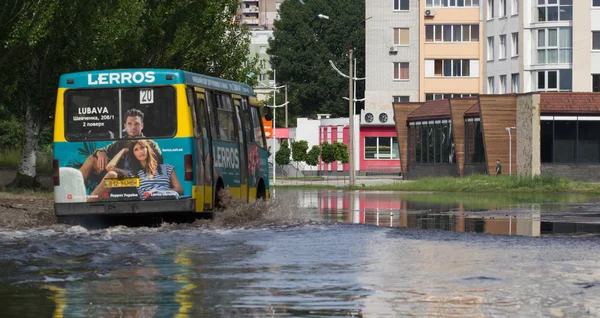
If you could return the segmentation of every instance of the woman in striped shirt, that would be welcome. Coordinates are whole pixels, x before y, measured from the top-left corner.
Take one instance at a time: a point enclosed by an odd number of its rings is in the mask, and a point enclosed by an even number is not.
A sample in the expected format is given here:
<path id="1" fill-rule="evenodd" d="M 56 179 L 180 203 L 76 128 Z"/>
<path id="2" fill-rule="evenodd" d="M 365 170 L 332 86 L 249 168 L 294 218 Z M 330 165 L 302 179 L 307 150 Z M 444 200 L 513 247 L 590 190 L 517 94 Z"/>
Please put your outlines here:
<path id="1" fill-rule="evenodd" d="M 155 153 L 146 140 L 136 140 L 130 147 L 129 152 L 134 154 L 135 159 L 131 158 L 130 168 L 133 174 L 139 176 L 140 180 L 138 191 L 140 198 L 144 200 L 149 199 L 179 199 L 179 195 L 184 193 L 183 189 L 175 173 L 174 166 L 167 164 L 159 164 Z"/>

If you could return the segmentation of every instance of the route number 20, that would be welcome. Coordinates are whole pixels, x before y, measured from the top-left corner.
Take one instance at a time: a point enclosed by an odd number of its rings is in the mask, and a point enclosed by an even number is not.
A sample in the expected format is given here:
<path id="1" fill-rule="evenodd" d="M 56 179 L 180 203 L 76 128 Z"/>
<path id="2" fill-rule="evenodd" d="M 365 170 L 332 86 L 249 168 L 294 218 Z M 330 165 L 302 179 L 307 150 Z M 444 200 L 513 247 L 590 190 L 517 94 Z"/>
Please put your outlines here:
<path id="1" fill-rule="evenodd" d="M 140 92 L 140 104 L 150 104 L 154 103 L 154 94 L 153 89 L 140 89 L 139 94 Z"/>

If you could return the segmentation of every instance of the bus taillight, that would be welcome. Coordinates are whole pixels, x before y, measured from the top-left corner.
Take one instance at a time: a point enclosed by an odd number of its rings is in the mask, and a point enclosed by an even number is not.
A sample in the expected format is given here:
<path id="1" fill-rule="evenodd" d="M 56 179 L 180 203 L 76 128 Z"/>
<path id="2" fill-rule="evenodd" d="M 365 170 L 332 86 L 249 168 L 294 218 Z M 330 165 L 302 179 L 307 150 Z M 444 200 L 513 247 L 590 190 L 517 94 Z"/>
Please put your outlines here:
<path id="1" fill-rule="evenodd" d="M 54 159 L 53 162 L 53 182 L 54 186 L 58 186 L 60 185 L 59 166 L 59 161 L 58 159 Z"/>
<path id="2" fill-rule="evenodd" d="M 186 154 L 185 156 L 184 154 L 185 176 L 185 181 L 193 181 L 193 168 L 192 155 L 190 154 Z"/>

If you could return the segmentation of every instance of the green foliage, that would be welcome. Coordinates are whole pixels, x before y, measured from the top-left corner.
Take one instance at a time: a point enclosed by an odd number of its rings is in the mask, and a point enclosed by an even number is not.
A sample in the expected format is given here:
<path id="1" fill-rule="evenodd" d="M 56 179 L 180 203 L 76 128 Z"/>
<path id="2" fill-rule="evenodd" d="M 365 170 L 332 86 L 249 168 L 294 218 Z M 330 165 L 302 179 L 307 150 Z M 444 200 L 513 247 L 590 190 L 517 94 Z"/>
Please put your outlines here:
<path id="1" fill-rule="evenodd" d="M 292 159 L 296 162 L 303 162 L 306 160 L 308 147 L 308 142 L 305 140 L 300 140 L 291 143 L 292 149 Z"/>
<path id="2" fill-rule="evenodd" d="M 341 70 L 347 73 L 349 65 L 348 48 L 350 44 L 354 49 L 353 57 L 357 58 L 358 78 L 364 74 L 364 35 L 365 23 L 365 0 L 309 0 L 303 4 L 299 1 L 284 1 L 279 10 L 281 18 L 274 23 L 274 34 L 267 51 L 271 56 L 271 67 L 277 70 L 277 82 L 288 84 L 288 94 L 290 118 L 303 117 L 313 117 L 318 113 L 329 113 L 335 116 L 348 116 L 348 105 L 342 97 L 348 96 L 348 80 L 337 73 L 329 63 L 329 59 Z M 364 81 L 357 81 L 357 92 L 364 92 Z M 319 19 L 318 14 L 329 15 L 329 20 Z"/>
<path id="3" fill-rule="evenodd" d="M 287 140 L 284 139 L 281 144 L 280 148 L 279 149 L 276 153 L 275 158 L 276 163 L 281 166 L 290 164 L 290 157 L 291 151 L 289 147 L 288 146 Z"/>
<path id="4" fill-rule="evenodd" d="M 583 193 L 587 192 L 592 193 L 600 193 L 600 185 L 590 183 L 573 181 L 568 179 L 545 174 L 532 177 L 508 176 L 510 175 L 503 176 L 473 175 L 461 178 L 451 177 L 422 178 L 409 182 L 396 183 L 391 185 L 375 186 L 368 186 L 367 189 L 372 190 L 422 191 L 456 192 L 475 193 L 493 193 L 497 192 L 518 193 L 543 193 L 564 192 Z"/>
<path id="5" fill-rule="evenodd" d="M 320 146 L 314 145 L 307 154 L 305 161 L 309 166 L 317 166 L 319 163 L 319 159 L 321 152 Z"/>
<path id="6" fill-rule="evenodd" d="M 0 149 L 19 149 L 22 144 L 24 133 L 23 125 L 16 120 L 12 119 L 0 121 Z"/>
<path id="7" fill-rule="evenodd" d="M 4 168 L 8 169 L 17 170 L 19 166 L 21 156 L 20 149 L 12 148 L 4 149 L 0 148 L 0 168 Z M 53 156 L 51 151 L 48 152 L 44 151 L 38 151 L 36 158 L 36 167 L 38 172 L 48 174 L 52 172 L 53 166 L 52 167 Z"/>
<path id="8" fill-rule="evenodd" d="M 255 80 L 245 75 L 256 70 L 256 59 L 248 59 L 250 39 L 250 33 L 244 26 L 230 22 L 237 12 L 238 0 L 182 1 L 160 0 L 113 0 L 99 1 L 77 0 L 9 0 L 0 3 L 0 75 L 0 118 L 6 119 L 8 114 L 19 122 L 24 122 L 28 113 L 32 130 L 25 132 L 25 138 L 43 145 L 49 143 L 54 112 L 58 80 L 61 74 L 94 69 L 145 67 L 176 68 L 254 84 Z M 5 139 L 16 138 L 11 135 Z"/>
<path id="9" fill-rule="evenodd" d="M 337 161 L 341 161 L 343 163 L 348 163 L 349 161 L 349 156 L 348 149 L 347 145 L 341 142 L 337 142 L 332 143 L 335 150 L 335 157 Z"/>
<path id="10" fill-rule="evenodd" d="M 323 142 L 321 145 L 321 157 L 322 161 L 328 164 L 337 160 L 336 155 L 336 150 L 333 145 L 332 145 L 327 142 Z"/>

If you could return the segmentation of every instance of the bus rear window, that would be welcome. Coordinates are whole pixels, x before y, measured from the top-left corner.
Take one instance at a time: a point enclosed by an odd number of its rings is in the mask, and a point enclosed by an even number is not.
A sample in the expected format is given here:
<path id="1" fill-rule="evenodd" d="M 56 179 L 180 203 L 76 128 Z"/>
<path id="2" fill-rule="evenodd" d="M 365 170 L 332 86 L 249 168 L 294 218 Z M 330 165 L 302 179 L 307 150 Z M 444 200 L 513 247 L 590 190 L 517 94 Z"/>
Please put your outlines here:
<path id="1" fill-rule="evenodd" d="M 176 95 L 174 87 L 152 87 L 76 90 L 68 90 L 65 95 L 65 112 L 66 136 L 67 141 L 102 140 L 132 138 L 164 138 L 173 137 L 176 132 Z"/>

